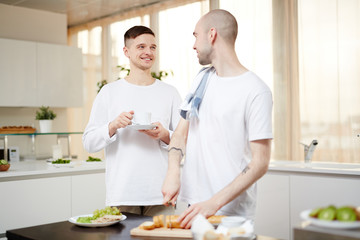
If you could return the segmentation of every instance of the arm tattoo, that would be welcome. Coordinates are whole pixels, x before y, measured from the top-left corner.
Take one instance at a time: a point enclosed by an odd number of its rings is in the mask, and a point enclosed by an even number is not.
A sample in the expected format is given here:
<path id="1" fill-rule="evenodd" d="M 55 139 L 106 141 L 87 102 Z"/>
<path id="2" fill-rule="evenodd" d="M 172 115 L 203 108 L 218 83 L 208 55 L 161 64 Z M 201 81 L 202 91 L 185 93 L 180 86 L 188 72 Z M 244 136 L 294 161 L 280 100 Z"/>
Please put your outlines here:
<path id="1" fill-rule="evenodd" d="M 247 165 L 244 170 L 243 169 L 242 174 L 246 174 L 246 172 L 250 169 Z"/>
<path id="2" fill-rule="evenodd" d="M 170 152 L 172 150 L 180 151 L 181 155 L 181 158 L 183 158 L 184 154 L 181 148 L 173 147 L 172 147 L 167 151 Z"/>

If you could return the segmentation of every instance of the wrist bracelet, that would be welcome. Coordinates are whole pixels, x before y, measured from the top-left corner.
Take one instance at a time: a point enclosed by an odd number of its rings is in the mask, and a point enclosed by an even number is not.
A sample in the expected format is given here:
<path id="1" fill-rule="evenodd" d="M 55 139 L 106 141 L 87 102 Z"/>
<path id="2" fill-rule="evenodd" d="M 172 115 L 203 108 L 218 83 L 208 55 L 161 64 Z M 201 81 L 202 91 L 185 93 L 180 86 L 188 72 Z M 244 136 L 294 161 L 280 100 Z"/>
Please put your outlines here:
<path id="1" fill-rule="evenodd" d="M 181 155 L 182 158 L 184 156 L 183 152 L 181 148 L 173 147 L 172 147 L 167 151 L 170 152 L 171 150 L 175 150 L 180 151 Z"/>

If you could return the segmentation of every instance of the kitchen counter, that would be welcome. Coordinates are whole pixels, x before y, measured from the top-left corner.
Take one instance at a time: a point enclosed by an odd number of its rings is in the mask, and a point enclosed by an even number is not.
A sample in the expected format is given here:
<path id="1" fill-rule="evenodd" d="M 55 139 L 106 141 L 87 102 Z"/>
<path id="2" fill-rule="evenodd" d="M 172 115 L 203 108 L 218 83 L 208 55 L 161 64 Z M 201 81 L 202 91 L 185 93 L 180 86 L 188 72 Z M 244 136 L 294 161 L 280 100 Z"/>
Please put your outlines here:
<path id="1" fill-rule="evenodd" d="M 360 164 L 337 163 L 325 162 L 315 162 L 307 163 L 296 161 L 279 161 L 271 160 L 269 167 L 269 171 L 289 172 L 298 173 L 308 173 L 315 174 L 313 173 L 324 174 L 346 175 L 353 176 L 360 176 Z"/>
<path id="2" fill-rule="evenodd" d="M 96 173 L 105 173 L 105 162 L 89 162 L 77 160 L 73 161 L 73 165 L 71 166 L 55 167 L 50 163 L 43 160 L 32 160 L 30 161 L 23 161 L 11 163 L 10 169 L 5 172 L 0 172 L 0 182 L 10 181 L 17 180 L 22 180 L 43 178 L 67 176 Z"/>
<path id="3" fill-rule="evenodd" d="M 94 173 L 105 173 L 105 163 L 91 162 L 90 163 L 78 160 L 73 161 L 74 165 L 71 167 L 55 167 L 44 160 L 33 160 L 31 161 L 23 161 L 11 163 L 11 166 L 9 170 L 5 172 L 0 172 L 0 182 L 4 181 L 19 180 L 52 177 L 76 175 Z M 328 174 L 360 176 L 360 164 L 334 163 L 325 163 L 319 162 L 305 163 L 294 161 L 271 161 L 269 167 L 269 171 L 301 173 L 313 173 Z"/>
<path id="4" fill-rule="evenodd" d="M 93 228 L 79 227 L 67 221 L 60 222 L 25 228 L 6 231 L 6 236 L 8 240 L 24 240 L 22 239 L 46 240 L 50 239 L 55 240 L 64 240 L 62 239 L 71 240 L 101 240 L 120 239 L 124 240 L 139 239 L 159 239 L 163 240 L 168 238 L 148 237 L 132 237 L 130 234 L 130 230 L 140 225 L 141 223 L 152 219 L 152 217 L 141 216 L 139 215 L 127 213 L 122 213 L 127 216 L 127 219 L 117 224 L 101 228 Z M 257 240 L 274 240 L 276 239 L 263 236 L 257 236 Z M 173 238 L 177 240 L 186 240 L 183 238 Z"/>
<path id="5" fill-rule="evenodd" d="M 271 160 L 268 172 L 257 183 L 258 188 L 255 230 L 258 234 L 276 237 L 282 239 L 293 239 L 293 229 L 302 222 L 300 215 L 304 210 L 312 209 L 321 206 L 333 205 L 340 206 L 347 205 L 360 206 L 360 164 L 348 164 L 317 162 L 307 163 L 292 161 L 277 161 Z"/>

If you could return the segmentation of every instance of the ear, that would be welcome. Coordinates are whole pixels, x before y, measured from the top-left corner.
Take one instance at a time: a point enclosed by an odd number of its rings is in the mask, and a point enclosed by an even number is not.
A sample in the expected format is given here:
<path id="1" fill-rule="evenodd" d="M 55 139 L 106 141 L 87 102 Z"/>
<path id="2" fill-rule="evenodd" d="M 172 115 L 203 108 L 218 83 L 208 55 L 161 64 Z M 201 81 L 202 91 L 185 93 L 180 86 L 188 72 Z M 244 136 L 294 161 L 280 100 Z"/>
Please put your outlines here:
<path id="1" fill-rule="evenodd" d="M 128 51 L 129 51 L 127 47 L 125 47 L 127 46 L 123 47 L 123 51 L 125 56 L 128 58 L 130 58 Z"/>
<path id="2" fill-rule="evenodd" d="M 211 28 L 209 31 L 209 39 L 211 44 L 215 44 L 214 43 L 217 37 L 217 32 L 216 28 Z"/>

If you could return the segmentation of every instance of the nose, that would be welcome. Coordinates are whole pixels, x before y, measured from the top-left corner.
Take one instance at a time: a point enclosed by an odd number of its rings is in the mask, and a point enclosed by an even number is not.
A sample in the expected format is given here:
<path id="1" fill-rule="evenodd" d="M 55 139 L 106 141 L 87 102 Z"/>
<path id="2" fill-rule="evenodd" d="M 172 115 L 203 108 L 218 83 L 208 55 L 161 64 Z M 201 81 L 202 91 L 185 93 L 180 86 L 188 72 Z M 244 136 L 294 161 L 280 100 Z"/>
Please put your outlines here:
<path id="1" fill-rule="evenodd" d="M 146 47 L 148 48 L 145 48 L 145 53 L 150 55 L 151 53 L 152 55 L 152 49 L 150 47 Z"/>

